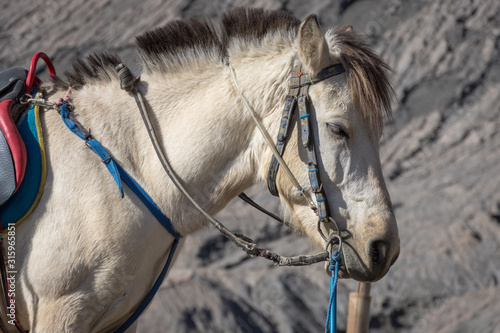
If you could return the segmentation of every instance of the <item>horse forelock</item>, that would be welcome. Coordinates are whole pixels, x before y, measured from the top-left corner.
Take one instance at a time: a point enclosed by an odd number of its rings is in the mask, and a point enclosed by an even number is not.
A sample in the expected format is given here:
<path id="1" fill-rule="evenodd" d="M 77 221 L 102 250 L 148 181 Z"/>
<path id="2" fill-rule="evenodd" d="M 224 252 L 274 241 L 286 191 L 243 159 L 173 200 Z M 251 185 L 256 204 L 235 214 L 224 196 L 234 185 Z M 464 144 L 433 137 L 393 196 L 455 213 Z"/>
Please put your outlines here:
<path id="1" fill-rule="evenodd" d="M 371 50 L 361 34 L 357 32 L 349 26 L 344 27 L 334 27 L 327 32 L 326 37 L 328 43 L 330 47 L 340 58 L 346 70 L 348 83 L 352 99 L 356 107 L 361 111 L 363 116 L 373 130 L 377 133 L 382 133 L 384 117 L 392 118 L 391 98 L 395 94 L 390 82 L 390 76 L 391 70 L 387 64 L 377 55 Z"/>

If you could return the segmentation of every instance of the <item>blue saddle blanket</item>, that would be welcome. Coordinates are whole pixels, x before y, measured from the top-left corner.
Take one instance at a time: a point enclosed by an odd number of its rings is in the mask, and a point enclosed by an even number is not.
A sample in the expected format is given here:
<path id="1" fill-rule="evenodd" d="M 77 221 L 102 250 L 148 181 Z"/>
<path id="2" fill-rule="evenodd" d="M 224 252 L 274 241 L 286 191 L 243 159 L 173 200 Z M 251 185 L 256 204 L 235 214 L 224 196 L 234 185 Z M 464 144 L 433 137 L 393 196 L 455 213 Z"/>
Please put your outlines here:
<path id="1" fill-rule="evenodd" d="M 17 127 L 26 147 L 27 155 L 27 164 L 24 178 L 18 189 L 0 208 L 0 220 L 2 224 L 2 229 L 6 230 L 9 225 L 21 223 L 34 209 L 38 203 L 41 197 L 45 183 L 46 173 L 46 163 L 42 131 L 39 114 L 39 107 L 32 105 L 24 116 L 17 122 Z"/>

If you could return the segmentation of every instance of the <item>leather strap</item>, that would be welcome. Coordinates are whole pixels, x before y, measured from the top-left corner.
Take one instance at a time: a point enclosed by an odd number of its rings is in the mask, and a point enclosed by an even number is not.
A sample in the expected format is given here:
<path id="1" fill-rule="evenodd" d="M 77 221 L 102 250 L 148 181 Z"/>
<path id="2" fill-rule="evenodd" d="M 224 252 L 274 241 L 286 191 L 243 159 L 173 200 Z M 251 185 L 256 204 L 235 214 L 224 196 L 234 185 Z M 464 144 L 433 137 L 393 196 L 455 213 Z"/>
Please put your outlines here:
<path id="1" fill-rule="evenodd" d="M 287 97 L 280 124 L 280 128 L 277 139 L 276 147 L 281 157 L 288 141 L 288 130 L 296 108 L 297 102 L 297 97 L 300 92 L 300 88 L 291 88 Z M 280 196 L 276 186 L 277 175 L 280 164 L 276 157 L 273 155 L 269 169 L 267 182 L 270 193 L 275 196 Z M 297 55 L 293 58 L 293 66 L 291 75 L 292 79 L 298 78 L 302 67 Z"/>
<path id="2" fill-rule="evenodd" d="M 308 162 L 308 171 L 311 188 L 315 195 L 317 204 L 318 214 L 320 221 L 325 223 L 328 222 L 328 215 L 329 217 L 328 207 L 325 194 L 324 193 L 320 179 L 313 137 L 311 133 L 309 119 L 310 115 L 307 108 L 308 100 L 308 95 L 302 95 L 299 99 L 299 112 L 301 119 L 301 131 L 303 145 L 307 152 Z"/>
<path id="3" fill-rule="evenodd" d="M 292 119 L 294 110 L 296 105 L 296 97 L 292 95 L 288 95 L 286 101 L 280 124 L 280 128 L 276 145 L 276 148 L 280 155 L 282 156 L 284 150 L 287 142 L 287 138 L 288 130 L 290 126 L 290 120 Z M 267 182 L 270 193 L 275 196 L 280 196 L 276 187 L 276 178 L 279 166 L 279 163 L 274 154 L 271 163 L 268 174 L 268 180 Z"/>
<path id="4" fill-rule="evenodd" d="M 293 60 L 293 68 L 290 80 L 290 91 L 287 97 L 281 120 L 280 128 L 277 140 L 276 147 L 282 157 L 287 141 L 287 134 L 294 111 L 297 105 L 299 113 L 301 141 L 304 148 L 306 149 L 308 158 L 308 171 L 311 188 L 315 195 L 317 204 L 317 212 L 320 221 L 325 223 L 329 221 L 329 210 L 325 193 L 320 179 L 313 137 L 310 126 L 310 112 L 308 107 L 309 99 L 308 92 L 310 85 L 345 72 L 344 67 L 340 64 L 335 64 L 324 69 L 315 75 L 301 72 L 302 66 L 297 54 Z M 270 193 L 275 196 L 279 196 L 276 184 L 277 174 L 279 167 L 279 163 L 273 155 L 269 169 L 267 182 Z"/>
<path id="5" fill-rule="evenodd" d="M 291 89 L 309 86 L 312 84 L 322 81 L 330 77 L 333 77 L 346 71 L 341 64 L 337 64 L 328 67 L 324 69 L 315 75 L 304 73 L 298 77 L 292 77 L 290 80 L 290 87 Z"/>

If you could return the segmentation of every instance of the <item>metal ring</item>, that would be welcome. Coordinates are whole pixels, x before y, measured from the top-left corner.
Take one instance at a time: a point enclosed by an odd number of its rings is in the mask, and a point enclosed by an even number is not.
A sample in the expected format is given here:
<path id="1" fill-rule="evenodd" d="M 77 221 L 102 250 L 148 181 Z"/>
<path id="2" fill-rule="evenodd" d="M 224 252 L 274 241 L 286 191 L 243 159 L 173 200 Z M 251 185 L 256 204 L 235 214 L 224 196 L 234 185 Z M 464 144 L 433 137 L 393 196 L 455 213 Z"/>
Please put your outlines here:
<path id="1" fill-rule="evenodd" d="M 327 238 L 321 229 L 321 220 L 318 219 L 317 228 L 318 231 L 321 236 L 325 241 L 329 242 L 332 239 Z M 329 221 L 330 222 L 334 224 L 337 234 L 337 236 L 341 237 L 340 236 L 340 230 L 337 224 L 333 218 L 332 217 L 328 217 Z"/>
<path id="2" fill-rule="evenodd" d="M 339 235 L 333 234 L 329 241 L 328 242 L 325 248 L 325 252 L 326 250 L 327 252 L 330 245 L 332 248 L 332 252 L 333 254 L 333 245 L 336 238 L 338 241 L 338 248 L 337 252 L 341 253 L 342 247 L 342 239 Z"/>

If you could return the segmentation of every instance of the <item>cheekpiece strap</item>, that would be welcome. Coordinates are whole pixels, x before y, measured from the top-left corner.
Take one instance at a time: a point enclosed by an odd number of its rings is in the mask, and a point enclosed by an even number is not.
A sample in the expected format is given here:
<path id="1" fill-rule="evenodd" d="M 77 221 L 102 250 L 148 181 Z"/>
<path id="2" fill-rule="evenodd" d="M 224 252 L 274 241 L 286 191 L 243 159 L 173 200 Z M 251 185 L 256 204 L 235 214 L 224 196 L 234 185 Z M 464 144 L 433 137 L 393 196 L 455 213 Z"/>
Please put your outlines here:
<path id="1" fill-rule="evenodd" d="M 277 150 L 282 157 L 282 155 L 287 142 L 287 137 L 288 131 L 293 114 L 296 104 L 296 97 L 292 95 L 288 95 L 286 101 L 281 120 L 279 132 L 276 145 Z M 268 188 L 271 194 L 275 196 L 279 196 L 279 194 L 276 185 L 276 178 L 279 167 L 279 163 L 275 156 L 273 155 L 268 174 Z"/>
<path id="2" fill-rule="evenodd" d="M 290 125 L 297 103 L 297 98 L 300 93 L 300 88 L 294 88 L 290 90 L 286 100 L 280 124 L 280 127 L 277 139 L 276 147 L 278 152 L 282 156 L 288 140 L 287 136 Z M 279 196 L 276 183 L 278 170 L 279 170 L 279 163 L 275 156 L 273 155 L 269 169 L 267 182 L 270 193 L 275 196 Z M 297 55 L 295 55 L 293 59 L 292 71 L 291 78 L 297 78 L 302 74 L 301 71 L 302 65 Z"/>
<path id="3" fill-rule="evenodd" d="M 328 222 L 329 211 L 328 210 L 328 206 L 320 178 L 319 173 L 319 169 L 317 163 L 317 159 L 309 120 L 308 103 L 308 95 L 302 95 L 299 99 L 299 111 L 301 123 L 301 137 L 303 145 L 307 152 L 309 181 L 310 181 L 311 189 L 314 193 L 316 197 L 318 217 L 323 222 Z"/>
<path id="4" fill-rule="evenodd" d="M 302 143 L 304 148 L 308 148 L 310 141 L 310 137 L 309 128 L 310 130 L 309 121 L 309 117 L 310 115 L 307 110 L 307 97 L 309 96 L 304 94 L 299 97 L 298 102 L 300 119 L 301 127 L 301 133 Z"/>

